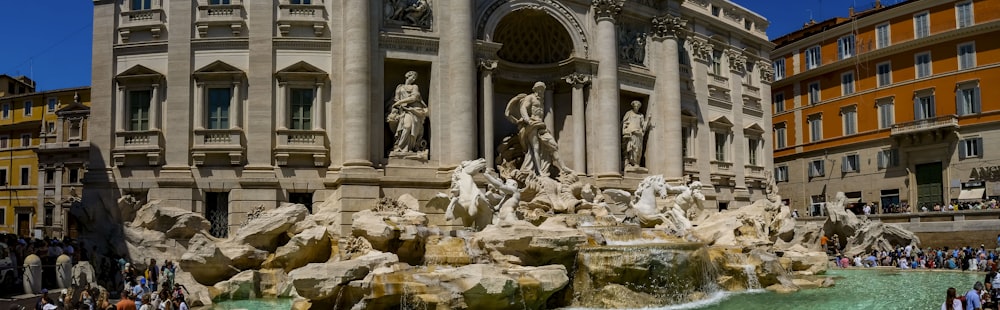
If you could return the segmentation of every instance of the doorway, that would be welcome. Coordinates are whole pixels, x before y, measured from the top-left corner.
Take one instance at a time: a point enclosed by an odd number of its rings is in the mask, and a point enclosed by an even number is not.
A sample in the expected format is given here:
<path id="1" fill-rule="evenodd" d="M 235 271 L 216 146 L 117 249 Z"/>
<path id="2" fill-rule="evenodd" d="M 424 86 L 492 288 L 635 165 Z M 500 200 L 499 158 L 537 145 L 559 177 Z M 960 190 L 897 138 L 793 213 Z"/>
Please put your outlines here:
<path id="1" fill-rule="evenodd" d="M 939 204 L 943 203 L 942 162 L 940 162 L 916 165 L 916 170 L 917 198 L 915 207 L 918 211 L 922 206 L 928 206 L 929 210 L 935 204 Z"/>
<path id="2" fill-rule="evenodd" d="M 31 236 L 30 218 L 30 214 L 23 213 L 19 213 L 17 216 L 17 226 L 18 236 L 27 238 Z"/>
<path id="3" fill-rule="evenodd" d="M 211 235 L 218 238 L 228 238 L 229 222 L 228 199 L 228 192 L 205 192 L 205 217 L 211 223 L 210 232 Z"/>

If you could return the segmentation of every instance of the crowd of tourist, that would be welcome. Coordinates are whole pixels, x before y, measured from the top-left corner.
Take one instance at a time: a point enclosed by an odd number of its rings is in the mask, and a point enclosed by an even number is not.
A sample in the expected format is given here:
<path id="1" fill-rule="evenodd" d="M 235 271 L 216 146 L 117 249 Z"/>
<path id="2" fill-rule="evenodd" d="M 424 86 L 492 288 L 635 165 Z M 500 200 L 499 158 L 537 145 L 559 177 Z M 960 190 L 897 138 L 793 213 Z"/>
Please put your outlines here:
<path id="1" fill-rule="evenodd" d="M 120 284 L 116 287 L 108 289 L 119 291 L 117 295 L 101 287 L 93 287 L 79 290 L 71 289 L 62 290 L 59 300 L 52 300 L 49 295 L 44 289 L 37 303 L 36 309 L 98 310 L 187 310 L 188 306 L 185 299 L 186 289 L 183 285 L 174 282 L 175 278 L 176 266 L 169 260 L 162 265 L 157 264 L 156 259 L 151 259 L 144 269 L 137 269 L 131 264 L 120 258 Z M 118 298 L 117 303 L 111 296 Z"/>
<path id="2" fill-rule="evenodd" d="M 998 288 L 995 273 L 992 273 L 987 276 L 987 281 L 983 282 L 975 282 L 971 290 L 967 291 L 964 295 L 959 296 L 957 290 L 953 287 L 949 287 L 946 291 L 946 297 L 941 307 L 942 310 L 964 310 L 968 309 L 981 310 L 994 310 L 998 309 L 998 301 L 1000 301 L 1000 288 Z"/>

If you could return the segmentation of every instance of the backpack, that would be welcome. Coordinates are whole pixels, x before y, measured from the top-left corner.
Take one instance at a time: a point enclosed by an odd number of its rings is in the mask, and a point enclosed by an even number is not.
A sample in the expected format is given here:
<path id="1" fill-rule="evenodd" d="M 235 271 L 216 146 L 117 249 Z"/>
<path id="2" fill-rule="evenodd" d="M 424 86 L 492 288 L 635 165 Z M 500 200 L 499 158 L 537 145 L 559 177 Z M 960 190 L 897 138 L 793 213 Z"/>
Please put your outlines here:
<path id="1" fill-rule="evenodd" d="M 960 300 L 962 305 L 962 309 L 966 309 L 967 305 L 966 304 L 966 299 L 965 295 L 961 295 L 963 296 L 958 296 L 956 299 Z"/>

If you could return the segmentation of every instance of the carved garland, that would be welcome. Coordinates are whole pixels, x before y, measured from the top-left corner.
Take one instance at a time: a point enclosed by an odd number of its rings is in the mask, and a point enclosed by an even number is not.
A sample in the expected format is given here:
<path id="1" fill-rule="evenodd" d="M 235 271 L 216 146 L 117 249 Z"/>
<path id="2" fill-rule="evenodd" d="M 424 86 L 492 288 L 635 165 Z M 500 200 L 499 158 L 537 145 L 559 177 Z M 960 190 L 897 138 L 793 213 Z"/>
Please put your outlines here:
<path id="1" fill-rule="evenodd" d="M 667 15 L 657 17 L 652 18 L 652 32 L 655 38 L 656 37 L 662 38 L 671 37 L 677 38 L 683 36 L 686 26 L 687 20 L 677 16 Z"/>
<path id="2" fill-rule="evenodd" d="M 589 49 L 589 45 L 587 39 L 586 34 L 582 26 L 576 19 L 570 10 L 564 6 L 553 0 L 535 0 L 546 4 L 567 20 L 572 28 L 577 34 L 581 40 L 583 49 L 583 54 L 586 54 Z M 518 2 L 518 0 L 499 0 L 490 5 L 479 18 L 476 32 L 479 38 L 486 38 L 488 34 L 485 34 L 486 25 L 490 17 L 502 6 L 508 3 L 514 2 Z M 538 5 L 532 5 L 530 9 L 543 9 Z"/>
<path id="3" fill-rule="evenodd" d="M 591 76 L 589 75 L 578 73 L 573 73 L 562 78 L 566 81 L 566 83 L 576 86 L 579 85 L 581 86 L 591 82 Z"/>

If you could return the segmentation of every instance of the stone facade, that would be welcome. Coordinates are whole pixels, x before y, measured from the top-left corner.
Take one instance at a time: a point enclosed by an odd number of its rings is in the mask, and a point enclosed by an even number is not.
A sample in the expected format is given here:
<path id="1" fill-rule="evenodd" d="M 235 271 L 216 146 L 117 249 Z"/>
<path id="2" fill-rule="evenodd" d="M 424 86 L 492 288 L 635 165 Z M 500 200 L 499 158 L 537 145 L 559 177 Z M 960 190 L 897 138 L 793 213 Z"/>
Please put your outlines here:
<path id="1" fill-rule="evenodd" d="M 152 7 L 133 8 L 130 1 L 95 1 L 93 89 L 95 126 L 85 202 L 108 206 L 125 194 L 199 212 L 222 214 L 229 226 L 237 225 L 259 204 L 271 209 L 282 201 L 311 203 L 337 197 L 345 214 L 341 225 L 350 226 L 352 213 L 371 207 L 379 197 L 397 197 L 407 192 L 420 200 L 433 225 L 445 225 L 442 207 L 432 199 L 449 185 L 450 170 L 466 159 L 485 158 L 492 165 L 504 160 L 505 141 L 518 129 L 504 117 L 504 104 L 539 81 L 545 84 L 543 121 L 557 141 L 563 162 L 575 172 L 596 179 L 603 188 L 632 188 L 646 175 L 662 174 L 677 184 L 684 176 L 702 182 L 713 205 L 734 208 L 763 197 L 764 171 L 770 170 L 770 111 L 761 108 L 760 98 L 769 98 L 767 20 L 728 1 L 494 0 L 409 1 L 410 7 L 397 7 L 398 1 L 233 1 L 226 5 L 210 5 L 207 0 L 152 1 Z M 393 157 L 394 132 L 386 122 L 397 91 L 412 70 L 419 78 L 413 81 L 427 107 L 422 133 L 427 154 Z M 622 159 L 621 119 L 637 99 L 650 122 L 639 166 L 627 170 Z"/>

